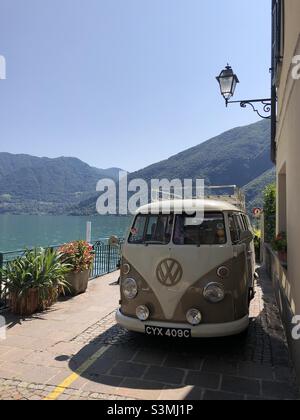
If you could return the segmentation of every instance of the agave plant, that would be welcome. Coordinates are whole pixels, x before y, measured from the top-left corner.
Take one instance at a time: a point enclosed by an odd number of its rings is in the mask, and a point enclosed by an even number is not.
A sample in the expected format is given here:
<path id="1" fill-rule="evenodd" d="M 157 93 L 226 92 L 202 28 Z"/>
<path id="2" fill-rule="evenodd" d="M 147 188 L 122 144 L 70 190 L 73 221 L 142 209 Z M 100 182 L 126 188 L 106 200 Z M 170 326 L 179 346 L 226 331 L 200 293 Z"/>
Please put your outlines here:
<path id="1" fill-rule="evenodd" d="M 13 261 L 7 263 L 5 267 L 0 272 L 6 289 L 10 295 L 14 295 L 19 300 L 28 295 L 29 291 L 34 290 L 38 291 L 39 302 L 42 309 L 50 305 L 55 300 L 59 293 L 68 288 L 66 280 L 66 274 L 70 271 L 71 267 L 67 264 L 63 262 L 60 254 L 53 250 L 40 248 L 31 251 L 27 250 L 23 256 L 18 258 Z"/>

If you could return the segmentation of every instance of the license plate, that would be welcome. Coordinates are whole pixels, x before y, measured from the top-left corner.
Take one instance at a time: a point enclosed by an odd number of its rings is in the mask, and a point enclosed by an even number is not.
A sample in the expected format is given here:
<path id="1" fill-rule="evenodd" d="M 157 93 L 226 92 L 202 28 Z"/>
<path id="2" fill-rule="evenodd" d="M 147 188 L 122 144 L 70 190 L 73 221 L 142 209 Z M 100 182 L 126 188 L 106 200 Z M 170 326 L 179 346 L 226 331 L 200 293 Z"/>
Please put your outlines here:
<path id="1" fill-rule="evenodd" d="M 145 331 L 146 335 L 156 337 L 165 337 L 183 339 L 191 338 L 191 331 L 192 330 L 188 329 L 166 328 L 150 326 L 145 326 Z"/>

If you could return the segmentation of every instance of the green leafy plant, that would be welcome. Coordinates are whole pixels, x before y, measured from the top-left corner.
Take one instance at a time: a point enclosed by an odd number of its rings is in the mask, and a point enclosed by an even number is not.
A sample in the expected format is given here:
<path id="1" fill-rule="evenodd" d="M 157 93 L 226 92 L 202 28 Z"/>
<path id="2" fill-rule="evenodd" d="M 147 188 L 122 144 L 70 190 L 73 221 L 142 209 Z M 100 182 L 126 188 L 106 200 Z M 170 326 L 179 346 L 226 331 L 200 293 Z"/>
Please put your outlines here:
<path id="1" fill-rule="evenodd" d="M 273 249 L 278 252 L 287 252 L 287 236 L 285 232 L 282 232 L 278 234 L 272 243 Z"/>
<path id="2" fill-rule="evenodd" d="M 72 267 L 72 271 L 79 273 L 90 269 L 92 265 L 94 256 L 93 248 L 90 244 L 85 241 L 76 241 L 63 245 L 59 250 L 60 254 L 61 253 L 63 261 Z"/>
<path id="3" fill-rule="evenodd" d="M 264 199 L 264 207 L 265 227 L 265 242 L 271 243 L 276 233 L 276 184 L 271 184 L 266 187 L 263 193 Z"/>
<path id="4" fill-rule="evenodd" d="M 4 268 L 0 271 L 4 285 L 9 294 L 13 295 L 19 300 L 26 297 L 31 290 L 37 290 L 41 309 L 43 309 L 51 304 L 57 298 L 58 294 L 69 288 L 65 278 L 71 267 L 62 260 L 62 255 L 53 250 L 40 248 L 31 251 L 27 250 L 24 255 L 6 264 Z"/>
<path id="5" fill-rule="evenodd" d="M 261 230 L 258 229 L 254 229 L 254 240 L 255 252 L 256 260 L 259 261 L 260 259 L 261 241 Z"/>

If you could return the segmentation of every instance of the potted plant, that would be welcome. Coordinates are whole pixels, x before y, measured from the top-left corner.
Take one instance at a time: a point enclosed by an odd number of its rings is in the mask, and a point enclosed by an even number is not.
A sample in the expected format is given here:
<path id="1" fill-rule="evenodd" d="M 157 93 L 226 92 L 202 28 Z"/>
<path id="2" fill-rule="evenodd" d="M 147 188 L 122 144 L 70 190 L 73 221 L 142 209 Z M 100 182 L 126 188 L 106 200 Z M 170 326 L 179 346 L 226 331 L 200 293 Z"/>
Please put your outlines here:
<path id="1" fill-rule="evenodd" d="M 63 261 L 68 264 L 71 268 L 71 272 L 68 274 L 66 279 L 71 293 L 74 296 L 85 292 L 88 286 L 88 282 L 91 269 L 94 257 L 93 248 L 90 244 L 85 241 L 75 241 L 62 246 L 59 251 L 62 255 Z"/>
<path id="2" fill-rule="evenodd" d="M 277 251 L 279 259 L 283 265 L 287 265 L 287 236 L 285 232 L 282 232 L 278 234 L 273 242 L 273 248 L 276 252 Z"/>
<path id="3" fill-rule="evenodd" d="M 261 256 L 261 231 L 257 229 L 255 230 L 254 231 L 254 240 L 255 252 L 256 262 L 260 262 Z"/>
<path id="4" fill-rule="evenodd" d="M 10 307 L 12 312 L 17 315 L 26 316 L 31 315 L 39 310 L 43 310 L 52 305 L 57 298 L 59 292 L 67 288 L 65 277 L 70 268 L 61 260 L 61 256 L 51 249 L 36 249 L 31 251 L 26 251 L 24 255 L 12 261 L 7 263 L 0 273 L 2 277 L 4 285 L 9 295 Z"/>

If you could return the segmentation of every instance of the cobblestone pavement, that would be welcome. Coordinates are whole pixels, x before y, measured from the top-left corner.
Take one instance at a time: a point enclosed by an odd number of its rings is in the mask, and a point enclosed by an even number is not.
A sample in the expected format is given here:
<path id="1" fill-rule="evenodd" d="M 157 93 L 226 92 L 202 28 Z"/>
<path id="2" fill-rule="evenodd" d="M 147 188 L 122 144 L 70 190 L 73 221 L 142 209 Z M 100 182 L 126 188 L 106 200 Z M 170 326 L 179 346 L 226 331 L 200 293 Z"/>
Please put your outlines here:
<path id="1" fill-rule="evenodd" d="M 67 302 L 59 303 L 53 312 L 48 313 L 40 320 L 38 316 L 32 321 L 34 325 L 27 324 L 17 325 L 17 334 L 9 336 L 5 347 L 0 341 L 0 379 L 0 399 L 44 399 L 60 385 L 56 398 L 61 399 L 109 399 L 113 400 L 124 399 L 179 400 L 298 399 L 299 396 L 283 330 L 270 282 L 263 270 L 257 285 L 257 293 L 251 307 L 251 321 L 249 331 L 241 336 L 219 339 L 202 339 L 183 341 L 175 341 L 168 339 L 156 339 L 128 332 L 115 324 L 114 310 L 118 297 L 118 289 L 109 285 L 114 276 L 102 281 L 102 286 L 92 285 L 90 294 L 76 299 L 66 308 Z M 95 307 L 95 314 L 87 316 L 85 323 L 82 319 L 87 308 L 79 309 L 92 299 L 105 306 L 100 317 Z M 74 372 L 78 374 L 69 387 L 60 384 Z M 35 340 L 23 332 L 22 328 L 31 329 L 35 327 Z M 40 337 L 41 331 L 49 327 L 48 335 L 43 338 L 43 346 Z M 49 339 L 49 332 L 56 326 L 54 337 Z M 93 359 L 93 355 L 106 349 L 102 355 Z M 78 323 L 76 327 L 69 321 L 75 317 Z M 93 361 L 83 368 L 87 360 Z"/>
<path id="2" fill-rule="evenodd" d="M 44 400 L 49 394 L 55 390 L 55 386 L 37 384 L 18 381 L 16 380 L 0 379 L 0 400 Z M 67 388 L 58 398 L 58 400 L 128 400 L 132 400 L 132 398 L 123 397 L 116 395 L 102 394 L 94 392 L 86 392 L 71 388 Z"/>

